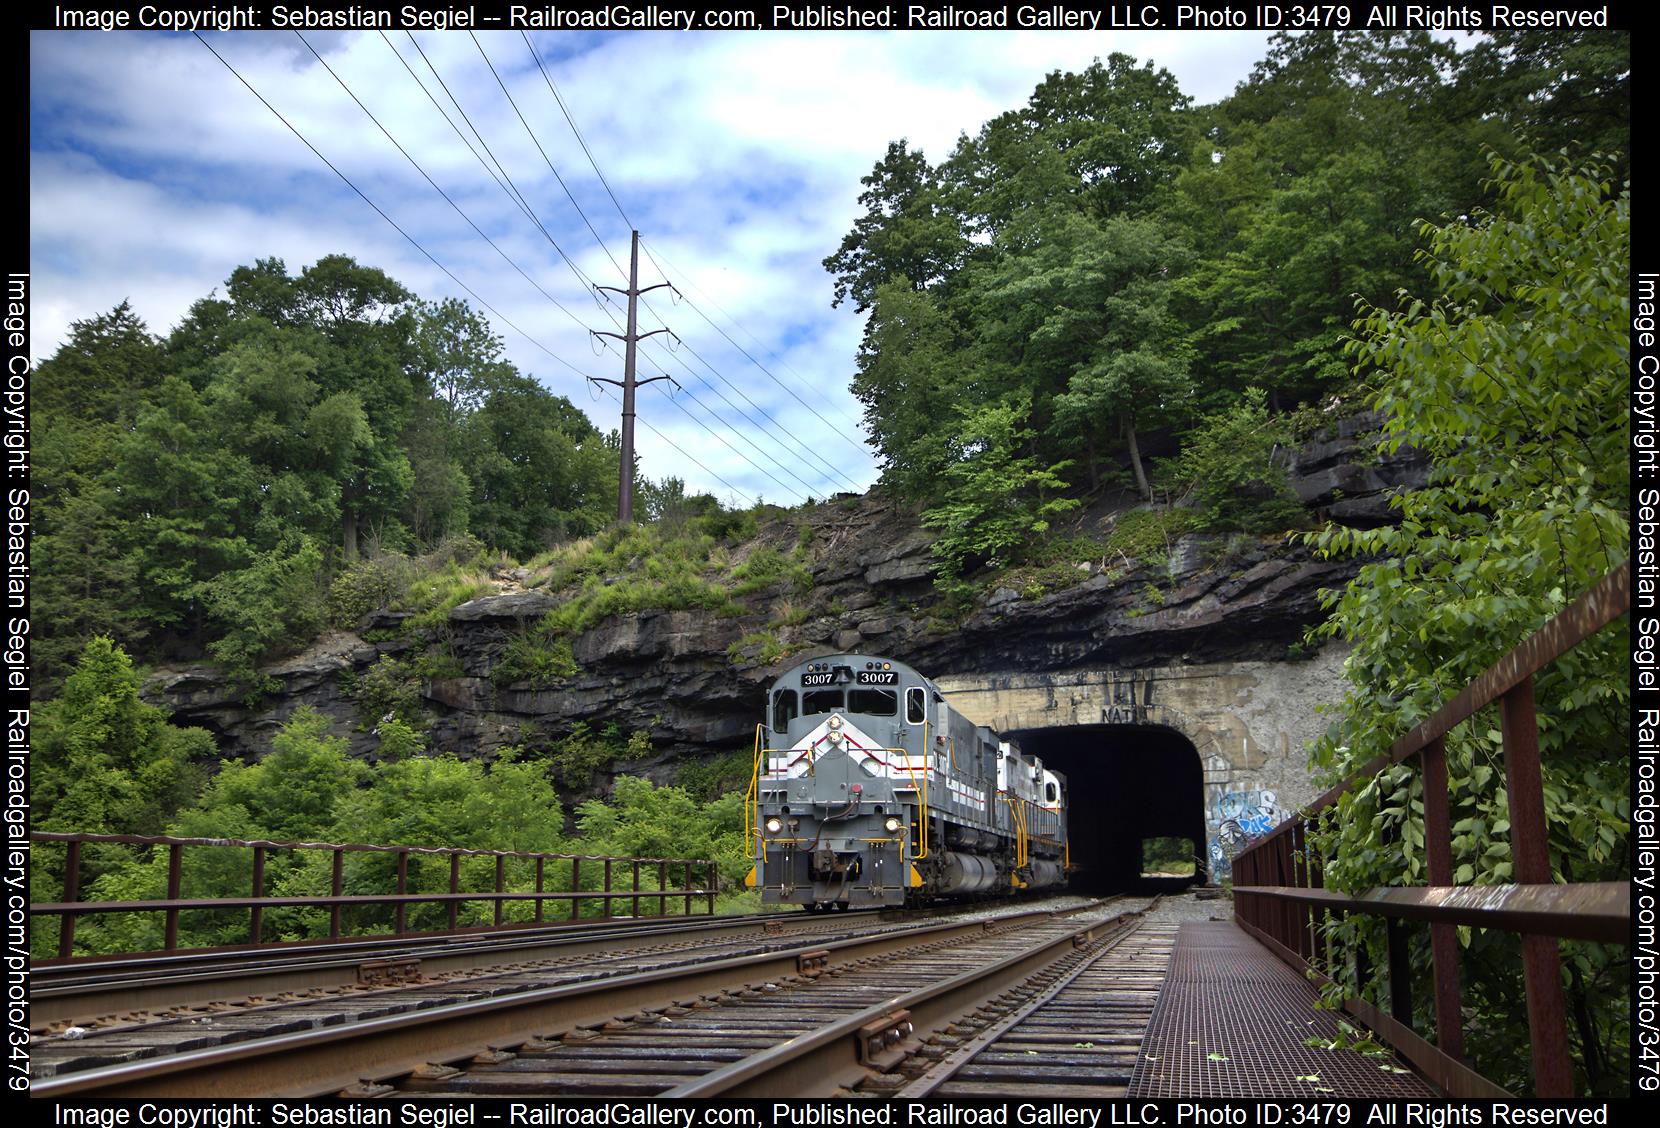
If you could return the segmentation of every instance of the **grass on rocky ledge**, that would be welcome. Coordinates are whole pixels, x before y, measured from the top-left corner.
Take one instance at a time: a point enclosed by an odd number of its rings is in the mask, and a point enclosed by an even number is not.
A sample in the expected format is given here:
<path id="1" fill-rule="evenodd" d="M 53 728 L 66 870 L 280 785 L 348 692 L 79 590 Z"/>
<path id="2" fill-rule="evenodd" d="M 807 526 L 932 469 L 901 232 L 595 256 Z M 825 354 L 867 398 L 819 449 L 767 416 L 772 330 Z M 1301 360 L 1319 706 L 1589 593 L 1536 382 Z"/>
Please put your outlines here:
<path id="1" fill-rule="evenodd" d="M 549 637 L 579 633 L 607 618 L 635 611 L 703 609 L 734 618 L 748 610 L 738 599 L 776 587 L 786 587 L 799 594 L 812 588 L 804 544 L 787 553 L 765 544 L 749 544 L 758 533 L 755 519 L 712 530 L 706 521 L 693 520 L 672 526 L 657 525 L 620 527 L 552 550 L 531 561 L 532 582 L 562 600 L 538 626 Z"/>

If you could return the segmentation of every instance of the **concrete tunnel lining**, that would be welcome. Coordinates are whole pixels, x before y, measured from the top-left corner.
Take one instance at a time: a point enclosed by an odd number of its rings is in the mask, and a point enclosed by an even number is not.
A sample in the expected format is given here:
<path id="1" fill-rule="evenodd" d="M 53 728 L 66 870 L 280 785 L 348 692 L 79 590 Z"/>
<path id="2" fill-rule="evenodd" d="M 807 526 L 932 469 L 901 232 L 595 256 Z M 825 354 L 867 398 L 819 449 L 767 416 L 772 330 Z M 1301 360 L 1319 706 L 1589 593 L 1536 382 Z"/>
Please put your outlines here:
<path id="1" fill-rule="evenodd" d="M 1039 756 L 1047 766 L 1064 774 L 1068 780 L 1071 860 L 1077 868 L 1071 885 L 1078 891 L 1096 893 L 1120 892 L 1147 887 L 1141 876 L 1143 839 L 1157 837 L 1185 838 L 1192 842 L 1198 855 L 1195 880 L 1204 881 L 1208 870 L 1204 772 L 1198 752 L 1189 737 L 1166 725 L 1090 724 L 1016 730 L 1003 734 L 1029 755 Z"/>

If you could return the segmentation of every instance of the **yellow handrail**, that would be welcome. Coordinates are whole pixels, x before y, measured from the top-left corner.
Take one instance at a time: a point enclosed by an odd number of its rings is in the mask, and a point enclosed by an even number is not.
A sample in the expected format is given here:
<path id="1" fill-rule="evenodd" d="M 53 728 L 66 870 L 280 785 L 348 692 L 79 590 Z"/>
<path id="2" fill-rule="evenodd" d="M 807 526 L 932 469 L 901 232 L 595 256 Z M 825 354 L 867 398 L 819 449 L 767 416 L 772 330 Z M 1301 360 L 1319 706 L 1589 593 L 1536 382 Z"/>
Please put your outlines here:
<path id="1" fill-rule="evenodd" d="M 905 767 L 919 796 L 919 813 L 921 852 L 913 854 L 912 861 L 920 860 L 929 857 L 928 830 L 927 783 L 927 769 L 925 765 L 922 782 L 918 785 L 915 770 L 911 765 L 909 754 L 905 753 Z M 889 751 L 904 753 L 904 748 Z"/>
<path id="2" fill-rule="evenodd" d="M 753 837 L 756 842 L 755 852 L 758 856 L 764 854 L 764 843 L 759 822 L 758 804 L 759 806 L 758 783 L 761 761 L 764 753 L 762 734 L 765 726 L 764 722 L 757 724 L 755 732 L 755 747 L 752 760 L 752 774 L 745 800 L 745 829 L 746 841 Z"/>

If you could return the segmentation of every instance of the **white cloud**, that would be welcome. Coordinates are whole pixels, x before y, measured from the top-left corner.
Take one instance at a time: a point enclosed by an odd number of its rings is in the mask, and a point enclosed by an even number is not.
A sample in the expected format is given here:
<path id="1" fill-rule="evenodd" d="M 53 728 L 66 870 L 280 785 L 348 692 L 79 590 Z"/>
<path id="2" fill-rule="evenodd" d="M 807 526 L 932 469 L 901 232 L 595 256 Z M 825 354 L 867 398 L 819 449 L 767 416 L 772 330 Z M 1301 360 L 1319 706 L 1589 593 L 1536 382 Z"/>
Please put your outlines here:
<path id="1" fill-rule="evenodd" d="M 862 411 L 848 392 L 860 322 L 845 309 L 830 309 L 831 281 L 820 265 L 856 217 L 859 179 L 898 137 L 937 160 L 991 116 L 1021 104 L 1044 75 L 1122 50 L 1170 69 L 1198 101 L 1224 97 L 1262 52 L 1262 35 L 1141 33 L 771 33 L 759 35 L 624 33 L 535 37 L 536 47 L 625 210 L 692 301 L 770 371 L 760 370 L 692 309 L 655 294 L 642 325 L 670 324 L 689 347 L 672 356 L 656 342 L 642 349 L 641 376 L 667 371 L 725 419 L 739 419 L 715 390 L 756 417 L 762 411 L 861 487 L 876 476 L 857 425 Z M 277 255 L 292 271 L 336 251 L 380 267 L 426 298 L 467 295 L 353 194 L 194 38 L 143 33 L 37 33 L 31 37 L 31 269 L 34 275 L 37 355 L 51 355 L 74 320 L 97 315 L 127 297 L 155 331 L 165 332 L 238 265 Z M 212 46 L 392 218 L 494 308 L 512 360 L 611 428 L 619 410 L 543 349 L 588 375 L 621 375 L 614 351 L 595 357 L 586 328 L 615 329 L 543 234 L 518 211 L 411 77 L 406 61 L 464 133 L 468 129 L 405 34 L 315 33 L 306 37 L 386 128 L 514 262 L 576 317 L 557 311 L 432 190 L 293 34 L 211 35 Z M 609 254 L 626 266 L 628 226 L 605 193 L 518 34 L 490 33 L 478 37 L 546 153 L 542 156 L 466 33 L 422 34 L 417 42 L 551 236 L 590 280 L 621 284 Z M 791 445 L 718 426 L 729 448 L 649 389 L 640 394 L 641 417 L 684 450 L 680 455 L 641 427 L 645 471 L 727 495 L 710 471 L 748 493 L 782 501 L 803 491 L 773 466 L 782 461 L 823 494 L 842 486 Z M 602 251 L 546 163 L 551 160 L 606 244 Z M 656 265 L 642 259 L 642 283 L 659 281 Z"/>

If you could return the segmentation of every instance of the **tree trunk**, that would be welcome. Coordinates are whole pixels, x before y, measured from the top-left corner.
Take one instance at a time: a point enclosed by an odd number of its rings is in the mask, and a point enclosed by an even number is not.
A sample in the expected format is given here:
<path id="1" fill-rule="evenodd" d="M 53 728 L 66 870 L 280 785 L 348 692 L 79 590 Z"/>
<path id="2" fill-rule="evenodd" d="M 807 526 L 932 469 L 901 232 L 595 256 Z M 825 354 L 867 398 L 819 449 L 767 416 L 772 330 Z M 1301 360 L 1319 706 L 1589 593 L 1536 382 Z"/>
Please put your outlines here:
<path id="1" fill-rule="evenodd" d="M 1140 454 L 1133 420 L 1126 415 L 1123 422 L 1123 429 L 1128 444 L 1132 467 L 1139 495 L 1144 502 L 1152 500 L 1152 491 L 1144 470 Z"/>
<path id="2" fill-rule="evenodd" d="M 342 545 L 343 559 L 348 562 L 357 561 L 359 552 L 358 547 L 358 516 L 355 510 L 349 505 L 343 505 L 342 512 Z"/>

